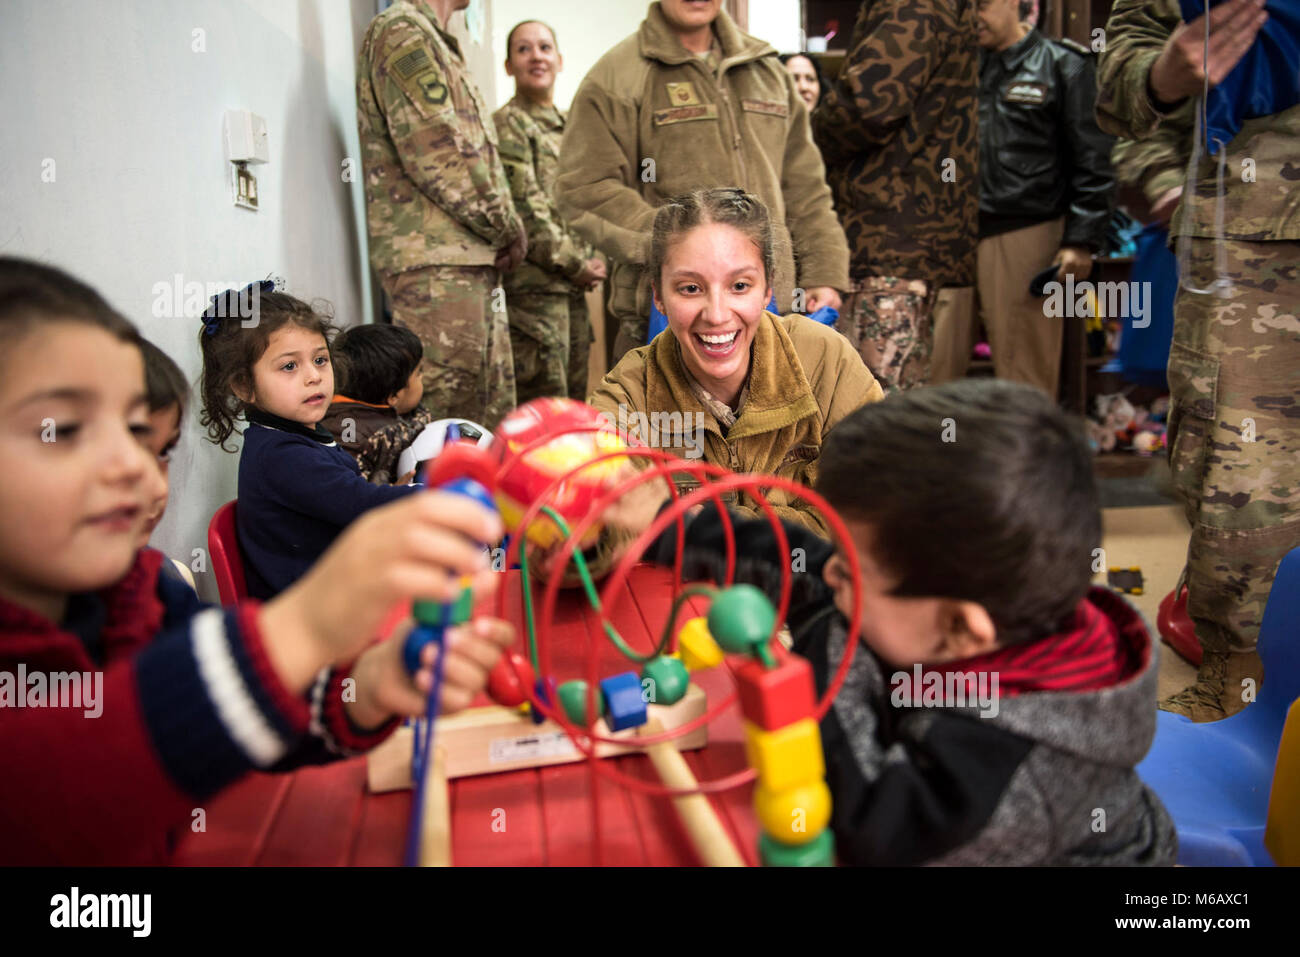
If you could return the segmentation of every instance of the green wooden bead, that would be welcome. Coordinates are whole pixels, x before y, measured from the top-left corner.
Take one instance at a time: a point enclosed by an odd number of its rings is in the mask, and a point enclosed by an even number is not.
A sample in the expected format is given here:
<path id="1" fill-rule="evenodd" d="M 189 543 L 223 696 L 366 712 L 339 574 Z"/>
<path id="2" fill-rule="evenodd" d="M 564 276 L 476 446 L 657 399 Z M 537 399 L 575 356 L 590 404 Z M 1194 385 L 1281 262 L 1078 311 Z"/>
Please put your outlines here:
<path id="1" fill-rule="evenodd" d="M 422 624 L 447 626 L 464 623 L 472 617 L 474 598 L 472 590 L 467 588 L 462 590 L 456 601 L 452 604 L 450 620 L 443 622 L 443 603 L 435 601 L 418 600 L 413 603 L 412 614 L 416 621 Z"/>
<path id="2" fill-rule="evenodd" d="M 587 682 L 580 680 L 571 680 L 559 685 L 557 693 L 561 706 L 571 723 L 585 727 L 588 722 L 587 713 Z M 594 702 L 598 715 L 603 716 L 605 712 L 605 704 L 603 695 L 598 687 L 594 696 Z"/>
<path id="3" fill-rule="evenodd" d="M 763 592 L 751 585 L 741 584 L 722 590 L 713 600 L 708 615 L 708 629 L 719 645 L 729 652 L 753 654 L 770 637 L 775 621 L 775 610 Z"/>
<path id="4" fill-rule="evenodd" d="M 690 684 L 689 673 L 682 661 L 676 658 L 660 656 L 646 663 L 641 673 L 643 688 L 649 688 L 648 703 L 663 705 L 673 705 L 685 696 Z M 644 685 L 646 678 L 653 682 L 648 686 Z"/>
<path id="5" fill-rule="evenodd" d="M 793 846 L 781 844 L 764 833 L 759 835 L 759 847 L 760 857 L 764 866 L 779 867 L 829 867 L 835 864 L 833 833 L 828 827 L 810 842 L 802 845 Z"/>

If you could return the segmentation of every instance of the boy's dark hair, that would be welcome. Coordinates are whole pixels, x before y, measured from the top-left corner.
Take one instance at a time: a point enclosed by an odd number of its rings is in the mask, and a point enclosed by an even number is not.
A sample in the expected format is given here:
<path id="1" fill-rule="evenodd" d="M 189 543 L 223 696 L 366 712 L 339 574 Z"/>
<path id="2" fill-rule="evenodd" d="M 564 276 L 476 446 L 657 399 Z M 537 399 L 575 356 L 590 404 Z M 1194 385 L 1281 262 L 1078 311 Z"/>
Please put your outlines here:
<path id="1" fill-rule="evenodd" d="M 979 602 L 996 623 L 999 644 L 1009 645 L 1032 640 L 1062 629 L 1090 585 L 1094 549 L 1100 544 L 1101 524 L 1091 453 L 1081 430 L 1041 390 L 1025 385 L 995 380 L 966 380 L 902 393 L 858 409 L 835 426 L 826 441 L 818 466 L 817 489 L 843 516 L 870 524 L 873 532 L 872 557 L 898 581 L 891 594 L 902 597 L 944 597 Z"/>
<path id="2" fill-rule="evenodd" d="M 404 387 L 423 358 L 423 344 L 416 334 L 404 326 L 381 324 L 365 324 L 345 330 L 334 342 L 340 382 L 336 382 L 337 391 L 353 399 L 376 405 L 386 404 L 389 398 Z"/>
<path id="3" fill-rule="evenodd" d="M 204 363 L 200 389 L 203 406 L 199 423 L 207 428 L 209 440 L 227 450 L 225 442 L 234 433 L 236 421 L 250 407 L 233 392 L 235 387 L 250 393 L 253 387 L 253 368 L 265 351 L 274 332 L 291 323 L 322 335 L 328 346 L 335 331 L 324 303 L 317 308 L 285 293 L 266 290 L 272 283 L 250 285 L 244 290 L 230 290 L 215 297 L 203 317 L 204 326 L 198 335 Z"/>
<path id="4" fill-rule="evenodd" d="M 134 325 L 114 309 L 92 288 L 59 269 L 29 260 L 4 255 L 0 260 L 0 344 L 25 334 L 38 324 L 54 321 L 79 322 L 102 329 L 124 342 L 140 345 L 142 341 Z"/>
<path id="5" fill-rule="evenodd" d="M 155 412 L 177 404 L 183 415 L 189 396 L 189 385 L 181 369 L 170 357 L 151 341 L 142 338 L 141 345 L 144 360 L 146 395 L 150 412 Z"/>

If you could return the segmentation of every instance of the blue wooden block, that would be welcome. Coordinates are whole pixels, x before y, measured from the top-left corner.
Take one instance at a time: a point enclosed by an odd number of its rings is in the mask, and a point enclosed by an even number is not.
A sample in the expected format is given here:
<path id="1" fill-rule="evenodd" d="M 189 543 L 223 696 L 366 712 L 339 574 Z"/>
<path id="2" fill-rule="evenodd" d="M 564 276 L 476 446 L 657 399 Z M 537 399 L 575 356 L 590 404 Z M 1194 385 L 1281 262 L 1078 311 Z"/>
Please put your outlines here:
<path id="1" fill-rule="evenodd" d="M 647 706 L 642 694 L 641 681 L 635 672 L 630 671 L 601 680 L 600 687 L 606 703 L 607 717 L 611 730 L 619 731 L 640 726 L 647 721 Z"/>

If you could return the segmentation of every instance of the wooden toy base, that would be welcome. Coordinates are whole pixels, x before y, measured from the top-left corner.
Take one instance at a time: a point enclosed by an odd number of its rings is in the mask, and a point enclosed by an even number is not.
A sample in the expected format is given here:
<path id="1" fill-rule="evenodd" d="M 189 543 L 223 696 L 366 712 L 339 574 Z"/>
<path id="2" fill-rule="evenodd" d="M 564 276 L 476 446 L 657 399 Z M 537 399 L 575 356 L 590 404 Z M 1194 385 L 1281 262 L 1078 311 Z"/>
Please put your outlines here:
<path id="1" fill-rule="evenodd" d="M 559 725 L 549 720 L 535 725 L 529 715 L 512 708 L 495 705 L 470 709 L 437 720 L 433 746 L 443 755 L 446 779 L 576 762 L 586 758 Z M 367 756 L 367 784 L 374 793 L 411 788 L 412 728 L 401 727 Z M 648 717 L 669 731 L 702 716 L 706 710 L 706 694 L 693 683 L 682 700 L 671 706 L 648 705 Z M 698 749 L 707 745 L 707 725 L 703 725 L 671 743 L 677 750 Z M 644 753 L 645 747 L 601 744 L 595 749 L 600 757 L 629 753 Z M 639 731 L 634 728 L 611 735 L 618 738 L 636 739 Z M 603 718 L 596 724 L 596 734 L 611 736 Z"/>

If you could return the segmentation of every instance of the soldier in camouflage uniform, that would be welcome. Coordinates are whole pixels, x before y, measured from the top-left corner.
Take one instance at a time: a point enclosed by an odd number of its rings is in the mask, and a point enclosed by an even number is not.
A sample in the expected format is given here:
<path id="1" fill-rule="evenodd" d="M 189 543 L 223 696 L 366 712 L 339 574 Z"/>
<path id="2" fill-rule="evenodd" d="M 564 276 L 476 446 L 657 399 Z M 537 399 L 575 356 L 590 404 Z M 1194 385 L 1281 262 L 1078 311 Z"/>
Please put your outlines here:
<path id="1" fill-rule="evenodd" d="M 933 338 L 932 313 L 942 287 L 969 287 L 974 283 L 976 227 L 978 209 L 976 124 L 978 79 L 973 0 L 869 0 L 861 5 L 842 72 L 812 116 L 813 132 L 827 166 L 828 176 L 850 246 L 852 287 L 836 327 L 848 337 L 887 393 L 925 384 L 929 379 Z"/>
<path id="2" fill-rule="evenodd" d="M 444 27 L 453 9 L 465 9 L 469 0 L 398 0 L 371 22 L 362 45 L 357 68 L 358 121 L 365 179 L 370 258 L 391 301 L 394 317 L 414 330 L 425 344 L 425 399 L 437 417 L 464 417 L 493 427 L 516 403 L 504 289 L 500 285 L 500 273 L 514 268 L 525 254 L 526 240 L 497 151 L 495 131 L 454 37 Z"/>
<path id="3" fill-rule="evenodd" d="M 1300 147 L 1300 105 L 1269 116 L 1247 120 L 1226 147 L 1224 236 L 1216 237 L 1214 218 L 1218 157 L 1203 156 L 1174 215 L 1172 234 L 1191 247 L 1175 307 L 1174 334 L 1168 370 L 1172 401 L 1168 430 L 1170 465 L 1192 529 L 1187 562 L 1188 610 L 1205 653 L 1196 684 L 1160 704 L 1199 721 L 1232 715 L 1253 698 L 1262 669 L 1255 647 L 1264 608 L 1280 559 L 1300 542 L 1300 215 L 1293 170 Z M 1157 133 L 1185 100 L 1198 96 L 1206 72 L 1216 83 L 1245 51 L 1263 19 L 1256 0 L 1231 0 L 1213 10 L 1210 63 L 1203 63 L 1203 20 L 1182 26 L 1177 0 L 1117 0 L 1106 28 L 1107 45 L 1099 66 L 1098 122 L 1107 131 L 1141 141 Z M 1186 288 L 1209 286 L 1218 274 L 1215 251 L 1221 242 L 1232 290 L 1222 297 Z"/>
<path id="4" fill-rule="evenodd" d="M 561 218 L 553 194 L 565 117 L 551 102 L 557 73 L 563 64 L 552 30 L 540 21 L 527 21 L 515 26 L 507 37 L 506 71 L 515 79 L 516 95 L 493 115 L 499 147 L 516 206 L 528 234 L 528 260 L 505 279 L 518 403 L 547 395 L 585 401 L 591 331 L 584 290 L 604 277 L 604 263 L 594 258 L 594 251 L 570 230 Z"/>

